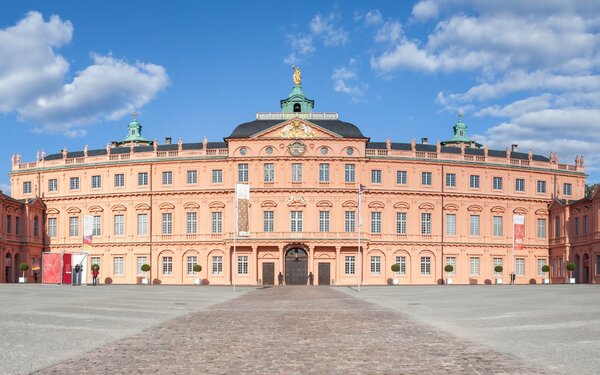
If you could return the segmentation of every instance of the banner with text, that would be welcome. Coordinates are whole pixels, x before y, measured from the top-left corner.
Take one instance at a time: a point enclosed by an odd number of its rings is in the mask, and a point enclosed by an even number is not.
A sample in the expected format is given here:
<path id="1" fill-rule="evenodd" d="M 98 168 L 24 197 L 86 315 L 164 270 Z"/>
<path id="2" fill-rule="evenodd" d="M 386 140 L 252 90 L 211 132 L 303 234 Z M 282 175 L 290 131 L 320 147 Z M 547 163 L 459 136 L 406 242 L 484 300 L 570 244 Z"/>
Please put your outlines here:
<path id="1" fill-rule="evenodd" d="M 524 246 L 524 236 L 525 226 L 524 224 L 525 216 L 521 215 L 513 215 L 514 235 L 514 250 L 523 250 Z"/>
<path id="2" fill-rule="evenodd" d="M 249 206 L 250 192 L 248 184 L 236 184 L 236 192 L 235 196 L 237 209 L 237 221 L 235 230 L 237 234 L 241 237 L 247 237 L 250 235 L 249 230 Z"/>

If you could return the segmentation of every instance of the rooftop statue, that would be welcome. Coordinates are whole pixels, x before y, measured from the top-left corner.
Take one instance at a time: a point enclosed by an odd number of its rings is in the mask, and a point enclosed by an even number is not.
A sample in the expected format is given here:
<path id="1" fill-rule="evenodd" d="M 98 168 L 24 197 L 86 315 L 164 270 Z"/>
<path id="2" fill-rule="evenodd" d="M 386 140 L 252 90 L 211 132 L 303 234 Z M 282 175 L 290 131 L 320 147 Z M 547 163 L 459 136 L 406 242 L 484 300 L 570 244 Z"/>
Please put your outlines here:
<path id="1" fill-rule="evenodd" d="M 299 67 L 295 65 L 293 65 L 294 72 L 293 76 L 293 80 L 296 86 L 300 86 L 301 84 L 301 73 Z"/>

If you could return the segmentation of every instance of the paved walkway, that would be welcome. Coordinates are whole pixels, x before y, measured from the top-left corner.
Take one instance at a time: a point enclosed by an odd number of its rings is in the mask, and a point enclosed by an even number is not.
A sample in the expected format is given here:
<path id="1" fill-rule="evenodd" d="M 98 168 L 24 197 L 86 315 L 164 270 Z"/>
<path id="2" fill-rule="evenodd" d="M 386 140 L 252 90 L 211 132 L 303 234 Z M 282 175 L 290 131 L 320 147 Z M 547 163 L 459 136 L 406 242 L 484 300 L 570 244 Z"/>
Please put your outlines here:
<path id="1" fill-rule="evenodd" d="M 162 374 L 237 374 L 241 373 L 310 374 L 449 374 L 532 374 L 536 373 L 517 359 L 438 331 L 386 308 L 360 300 L 332 288 L 322 287 L 276 287 L 249 292 L 237 298 L 159 325 L 144 332 L 107 345 L 91 352 L 38 372 L 44 374 L 86 373 L 101 374 L 157 373 Z"/>

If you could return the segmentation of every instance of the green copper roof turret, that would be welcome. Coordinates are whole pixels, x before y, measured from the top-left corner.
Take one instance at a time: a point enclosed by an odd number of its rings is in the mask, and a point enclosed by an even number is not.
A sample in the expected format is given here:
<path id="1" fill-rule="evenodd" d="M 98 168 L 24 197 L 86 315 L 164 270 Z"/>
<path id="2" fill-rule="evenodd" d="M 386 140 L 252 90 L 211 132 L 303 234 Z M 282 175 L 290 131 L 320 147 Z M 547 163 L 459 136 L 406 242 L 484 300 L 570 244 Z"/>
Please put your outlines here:
<path id="1" fill-rule="evenodd" d="M 302 91 L 300 69 L 295 65 L 293 66 L 294 72 L 293 78 L 295 85 L 287 99 L 283 99 L 279 102 L 283 113 L 287 113 L 298 112 L 309 113 L 313 111 L 314 105 L 314 100 L 311 100 L 305 97 Z"/>
<path id="2" fill-rule="evenodd" d="M 136 118 L 137 113 L 135 111 L 133 114 L 133 120 L 129 123 L 128 128 L 128 135 L 122 140 L 117 144 L 122 145 L 131 143 L 151 145 L 153 142 L 142 137 L 142 126 L 140 122 Z"/>
<path id="3" fill-rule="evenodd" d="M 462 120 L 463 115 L 459 111 L 458 118 L 458 122 L 453 126 L 454 134 L 453 138 L 451 140 L 442 142 L 441 143 L 442 146 L 460 146 L 460 144 L 464 144 L 467 146 L 478 148 L 481 148 L 482 145 L 471 140 L 468 136 L 467 130 L 468 128 L 466 124 Z"/>

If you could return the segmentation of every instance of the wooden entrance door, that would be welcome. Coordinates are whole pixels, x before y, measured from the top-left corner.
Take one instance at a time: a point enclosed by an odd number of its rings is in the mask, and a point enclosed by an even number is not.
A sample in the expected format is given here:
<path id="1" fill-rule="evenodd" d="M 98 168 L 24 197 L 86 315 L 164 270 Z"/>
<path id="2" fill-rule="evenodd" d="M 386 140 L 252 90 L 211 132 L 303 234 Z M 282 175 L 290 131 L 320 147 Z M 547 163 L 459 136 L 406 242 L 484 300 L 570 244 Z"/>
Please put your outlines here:
<path id="1" fill-rule="evenodd" d="M 303 249 L 295 248 L 287 251 L 285 259 L 285 279 L 286 285 L 307 285 L 308 270 L 307 264 L 308 262 L 307 253 Z"/>
<path id="2" fill-rule="evenodd" d="M 318 285 L 330 285 L 330 263 L 318 263 Z"/>
<path id="3" fill-rule="evenodd" d="M 274 285 L 274 274 L 275 264 L 271 262 L 267 262 L 262 264 L 262 269 L 263 285 Z"/>

